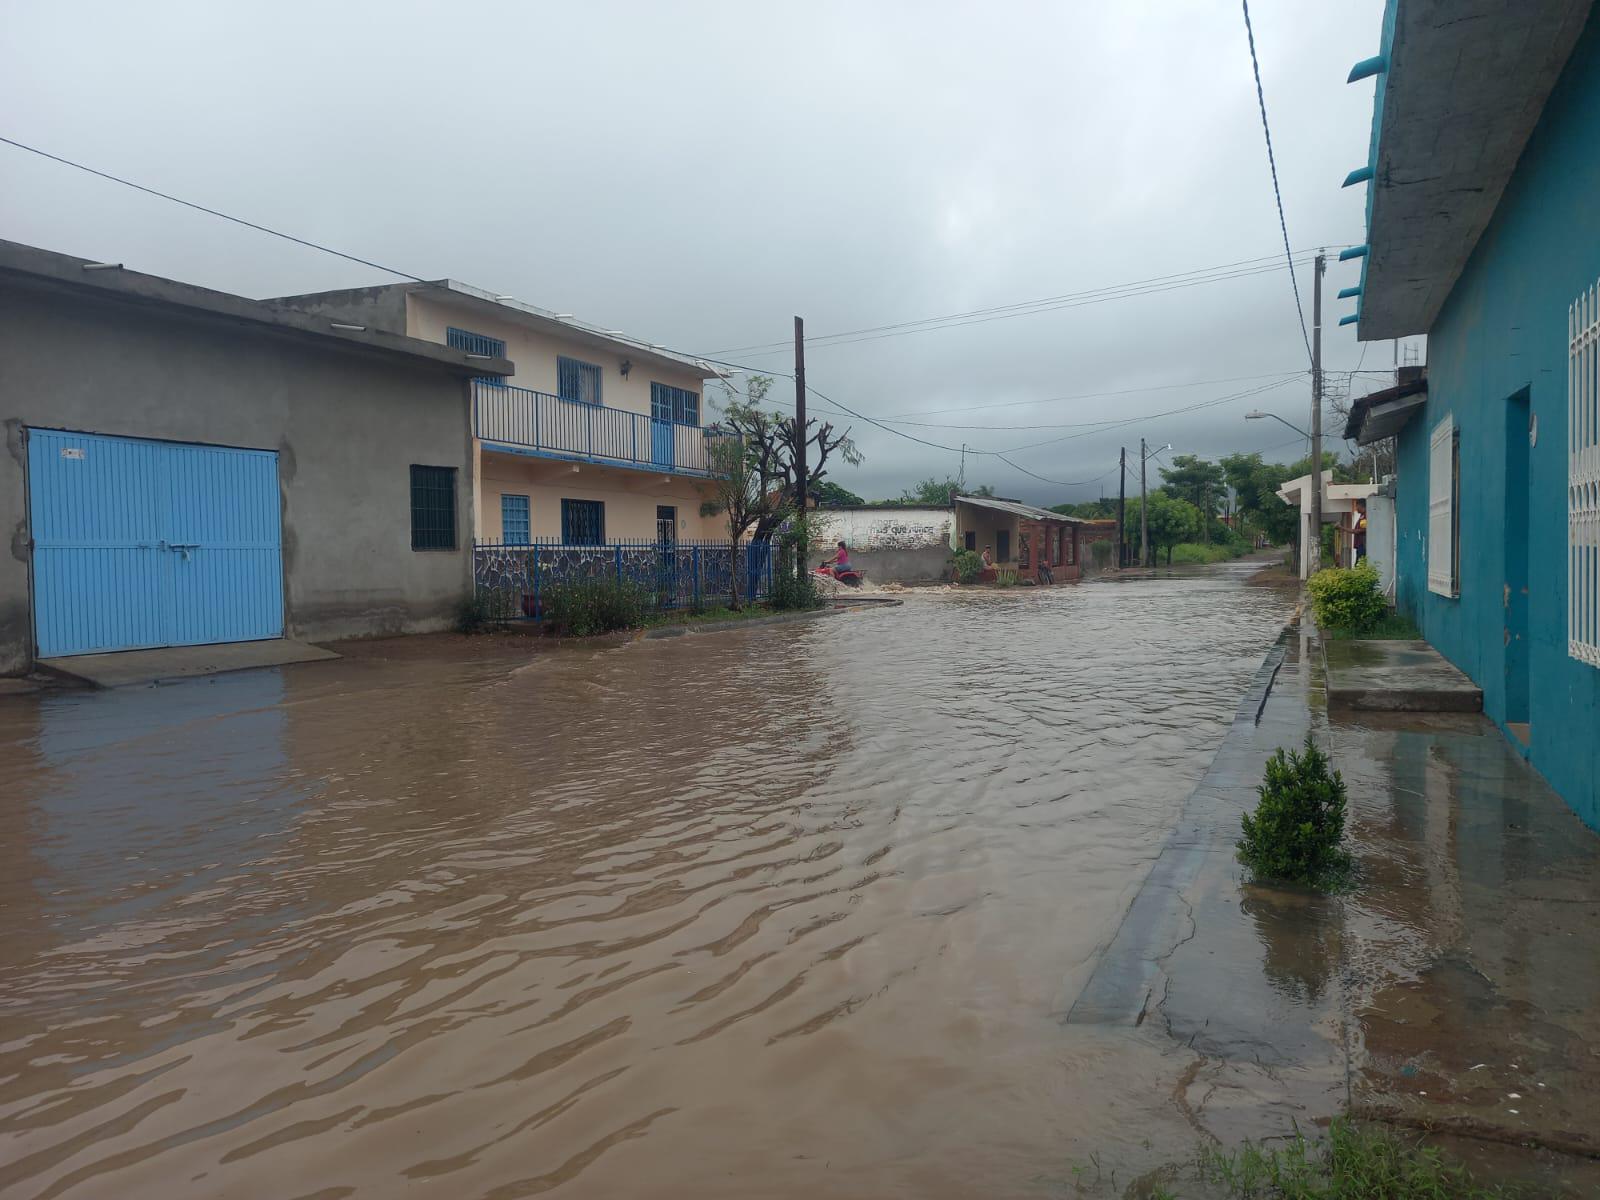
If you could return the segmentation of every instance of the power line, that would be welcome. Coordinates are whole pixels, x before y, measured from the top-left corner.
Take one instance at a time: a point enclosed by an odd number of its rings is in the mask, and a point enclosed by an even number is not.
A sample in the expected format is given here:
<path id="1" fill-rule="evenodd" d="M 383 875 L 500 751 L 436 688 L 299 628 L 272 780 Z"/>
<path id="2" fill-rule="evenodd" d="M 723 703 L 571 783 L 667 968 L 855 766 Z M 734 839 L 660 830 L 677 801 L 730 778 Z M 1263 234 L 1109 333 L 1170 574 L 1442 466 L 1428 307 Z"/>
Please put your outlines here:
<path id="1" fill-rule="evenodd" d="M 422 277 L 313 242 L 149 187 L 4 136 L 0 136 L 0 142 L 53 161 L 136 190 L 288 241 L 306 247 L 417 282 L 427 282 Z"/>
<path id="2" fill-rule="evenodd" d="M 1174 276 L 1155 281 L 1126 285 L 988 309 L 929 318 L 896 326 L 875 327 L 886 332 L 876 332 L 866 329 L 830 335 L 834 340 L 825 342 L 818 339 L 817 350 L 927 332 L 933 332 L 1151 295 L 1217 282 L 1272 273 L 1283 268 L 1275 263 L 1232 270 L 1216 269 L 1210 274 L 1192 277 Z M 763 347 L 741 348 L 757 357 L 781 352 L 778 343 L 770 343 Z M 1295 261 L 1308 262 L 1309 258 L 1289 261 L 1292 272 Z M 812 348 L 813 340 L 808 338 L 807 345 Z"/>
<path id="3" fill-rule="evenodd" d="M 1244 18 L 1272 180 L 1273 188 L 1284 242 L 1285 258 L 1288 263 L 1297 312 L 1308 359 L 1313 359 L 1304 313 L 1294 269 L 1293 255 L 1290 245 L 1264 97 L 1258 61 L 1247 0 L 1242 0 Z"/>

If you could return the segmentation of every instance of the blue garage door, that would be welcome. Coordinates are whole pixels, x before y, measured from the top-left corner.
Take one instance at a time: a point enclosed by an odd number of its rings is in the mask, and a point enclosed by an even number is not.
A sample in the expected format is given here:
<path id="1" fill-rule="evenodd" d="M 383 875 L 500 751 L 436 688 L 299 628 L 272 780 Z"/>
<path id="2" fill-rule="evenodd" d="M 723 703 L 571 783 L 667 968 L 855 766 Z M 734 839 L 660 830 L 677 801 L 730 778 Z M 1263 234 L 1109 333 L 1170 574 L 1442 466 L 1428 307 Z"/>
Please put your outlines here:
<path id="1" fill-rule="evenodd" d="M 31 429 L 29 433 L 29 502 L 33 537 L 35 632 L 40 657 L 154 647 L 277 638 L 284 632 L 277 453 Z"/>

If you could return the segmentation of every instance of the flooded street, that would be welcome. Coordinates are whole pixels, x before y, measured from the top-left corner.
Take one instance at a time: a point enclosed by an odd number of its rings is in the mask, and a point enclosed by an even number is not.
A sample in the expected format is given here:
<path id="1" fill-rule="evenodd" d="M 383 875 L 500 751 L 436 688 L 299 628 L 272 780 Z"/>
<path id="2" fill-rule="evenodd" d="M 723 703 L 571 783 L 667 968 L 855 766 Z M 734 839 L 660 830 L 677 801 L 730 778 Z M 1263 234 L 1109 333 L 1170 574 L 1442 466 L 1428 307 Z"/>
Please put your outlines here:
<path id="1" fill-rule="evenodd" d="M 355 647 L 347 660 L 145 689 L 11 701 L 1 709 L 0 1191 L 9 1196 L 371 1196 L 934 1197 L 1059 1195 L 1122 1145 L 1190 1138 L 1168 1095 L 1185 1063 L 1153 1038 L 1062 1021 L 1111 938 L 1293 602 L 1237 565 L 1184 577 L 981 594 L 912 594 L 902 606 L 795 624 L 573 649 L 451 639 Z"/>

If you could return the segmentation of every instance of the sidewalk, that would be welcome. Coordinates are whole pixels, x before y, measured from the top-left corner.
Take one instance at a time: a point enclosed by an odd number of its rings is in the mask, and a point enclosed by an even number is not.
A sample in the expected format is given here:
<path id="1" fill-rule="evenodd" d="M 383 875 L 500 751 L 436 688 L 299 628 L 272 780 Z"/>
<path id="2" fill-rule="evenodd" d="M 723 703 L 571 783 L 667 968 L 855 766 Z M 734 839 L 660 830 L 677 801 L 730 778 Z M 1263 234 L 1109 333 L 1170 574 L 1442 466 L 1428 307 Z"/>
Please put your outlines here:
<path id="1" fill-rule="evenodd" d="M 1292 628 L 1263 664 L 1229 734 L 1091 980 L 1068 1014 L 1068 1022 L 1163 1027 L 1171 1039 L 1199 1053 L 1173 1098 L 1200 1136 L 1226 1143 L 1289 1132 L 1346 1112 L 1409 1129 L 1434 1130 L 1448 1149 L 1492 1177 L 1526 1180 L 1546 1194 L 1590 1195 L 1600 1184 L 1600 844 L 1484 718 L 1474 714 L 1328 713 L 1321 655 L 1310 629 Z M 1296 746 L 1308 730 L 1331 752 L 1350 789 L 1349 839 L 1358 864 L 1353 889 L 1336 897 L 1243 884 L 1233 853 L 1241 813 L 1253 804 L 1266 759 L 1277 746 Z"/>

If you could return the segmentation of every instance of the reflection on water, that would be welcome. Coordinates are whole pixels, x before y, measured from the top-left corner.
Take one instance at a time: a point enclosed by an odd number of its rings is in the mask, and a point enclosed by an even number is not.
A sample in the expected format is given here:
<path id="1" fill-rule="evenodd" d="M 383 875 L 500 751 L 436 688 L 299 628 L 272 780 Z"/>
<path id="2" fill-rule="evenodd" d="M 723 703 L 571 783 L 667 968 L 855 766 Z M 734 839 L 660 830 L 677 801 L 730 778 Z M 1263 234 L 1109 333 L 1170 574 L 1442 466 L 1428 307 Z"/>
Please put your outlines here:
<path id="1" fill-rule="evenodd" d="M 1118 1059 L 1099 1030 L 1063 1027 L 1056 1018 L 1091 970 L 1284 615 L 1284 598 L 1225 571 L 1197 578 L 975 596 L 914 596 L 905 607 L 808 623 L 628 645 L 456 661 L 439 649 L 133 692 L 49 699 L 0 709 L 4 928 L 0 935 L 0 1188 L 21 1195 L 515 1195 L 938 1196 L 1059 1192 L 1072 1147 L 1113 1144 L 1136 1114 L 1105 1101 L 1155 1066 Z"/>

